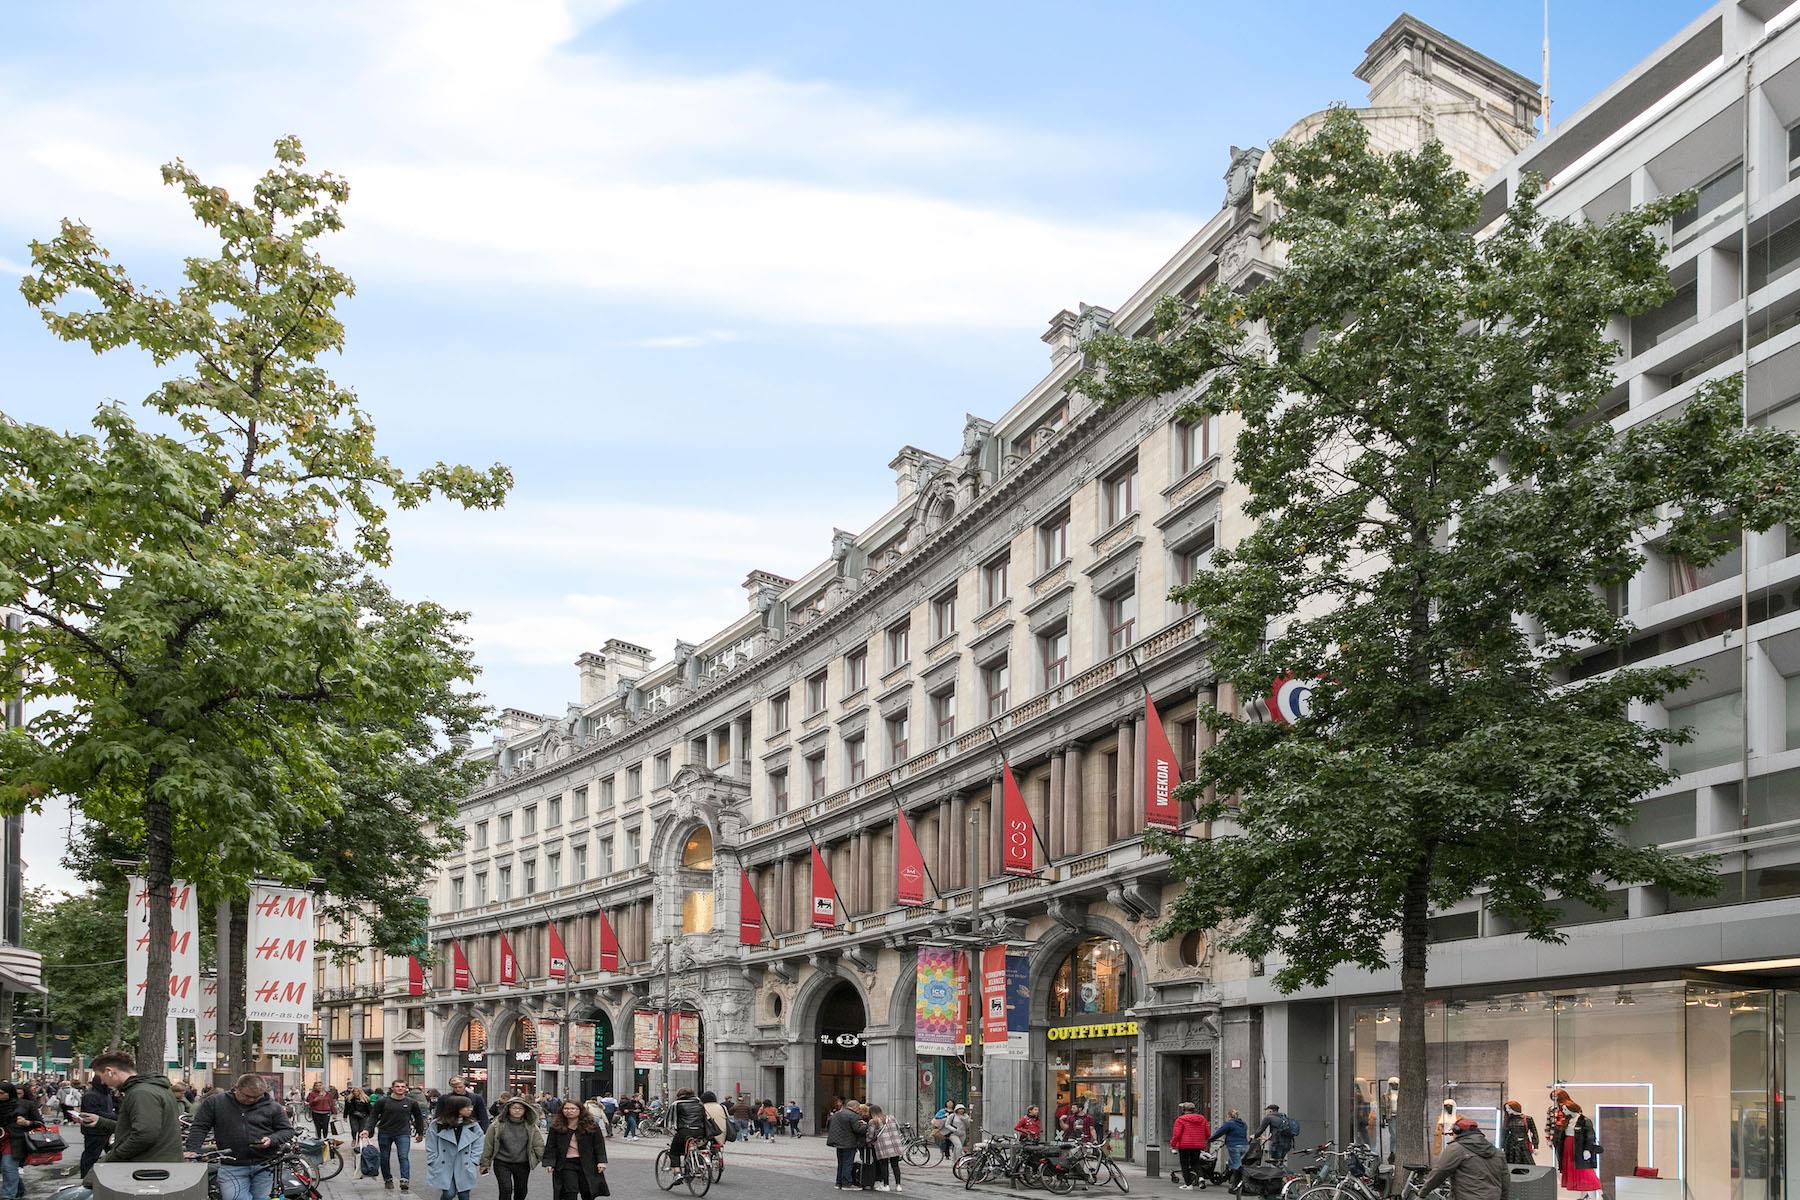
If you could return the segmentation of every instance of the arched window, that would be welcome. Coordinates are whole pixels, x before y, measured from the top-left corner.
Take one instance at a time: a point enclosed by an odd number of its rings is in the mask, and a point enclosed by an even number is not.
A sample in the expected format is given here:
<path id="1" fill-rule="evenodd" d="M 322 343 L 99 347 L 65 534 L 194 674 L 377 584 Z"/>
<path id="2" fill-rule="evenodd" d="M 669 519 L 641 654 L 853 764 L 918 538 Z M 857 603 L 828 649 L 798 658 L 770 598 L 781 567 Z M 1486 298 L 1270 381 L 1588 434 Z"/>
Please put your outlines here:
<path id="1" fill-rule="evenodd" d="M 703 825 L 695 828 L 690 834 L 685 842 L 682 854 L 682 867 L 692 869 L 710 870 L 713 866 L 713 840 L 709 829 Z"/>
<path id="2" fill-rule="evenodd" d="M 1108 938 L 1090 938 L 1079 945 L 1059 966 L 1053 978 L 1050 1008 L 1053 1019 L 1071 1019 L 1097 1013 L 1117 1013 L 1129 1008 L 1136 1002 L 1135 977 L 1130 957 L 1119 942 Z"/>

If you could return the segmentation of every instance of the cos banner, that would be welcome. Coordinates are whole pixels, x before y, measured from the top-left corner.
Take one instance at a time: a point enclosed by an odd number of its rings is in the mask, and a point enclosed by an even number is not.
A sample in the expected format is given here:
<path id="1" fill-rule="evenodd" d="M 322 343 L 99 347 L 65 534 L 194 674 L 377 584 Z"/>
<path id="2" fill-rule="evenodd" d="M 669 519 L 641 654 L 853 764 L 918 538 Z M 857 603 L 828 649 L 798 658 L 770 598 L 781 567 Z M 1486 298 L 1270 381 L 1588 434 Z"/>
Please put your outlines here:
<path id="1" fill-rule="evenodd" d="M 310 892 L 263 886 L 253 886 L 248 926 L 246 984 L 246 1017 L 251 1020 L 307 1024 L 313 1015 L 311 993 L 313 917 Z"/>

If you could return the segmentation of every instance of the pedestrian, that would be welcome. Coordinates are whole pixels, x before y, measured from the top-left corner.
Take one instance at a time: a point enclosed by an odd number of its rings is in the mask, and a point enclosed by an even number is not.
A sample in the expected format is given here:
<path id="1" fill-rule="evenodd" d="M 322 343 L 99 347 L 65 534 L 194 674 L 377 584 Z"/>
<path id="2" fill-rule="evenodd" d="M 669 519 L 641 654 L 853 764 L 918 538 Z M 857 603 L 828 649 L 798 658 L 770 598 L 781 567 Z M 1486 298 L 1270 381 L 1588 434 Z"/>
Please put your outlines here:
<path id="1" fill-rule="evenodd" d="M 1042 1138 L 1042 1125 L 1039 1107 L 1035 1104 L 1028 1106 L 1025 1112 L 1015 1124 L 1014 1131 L 1021 1142 L 1040 1142 Z"/>
<path id="2" fill-rule="evenodd" d="M 117 1117 L 117 1095 L 97 1074 L 91 1074 L 89 1086 L 81 1095 L 77 1112 L 72 1112 L 72 1119 L 81 1124 L 81 1115 L 91 1115 L 112 1120 Z M 83 1132 L 83 1143 L 78 1178 L 85 1178 L 109 1144 L 110 1137 L 95 1130 L 88 1130 Z"/>
<path id="3" fill-rule="evenodd" d="M 802 1136 L 800 1129 L 803 1118 L 803 1112 L 796 1099 L 790 1099 L 785 1110 L 785 1119 L 789 1137 L 798 1138 Z"/>
<path id="4" fill-rule="evenodd" d="M 331 1093 L 327 1091 L 320 1080 L 315 1080 L 305 1099 L 306 1105 L 311 1114 L 316 1135 L 320 1140 L 328 1137 L 331 1130 L 331 1122 L 336 1110 L 336 1102 Z"/>
<path id="5" fill-rule="evenodd" d="M 209 1139 L 232 1160 L 216 1164 L 220 1200 L 264 1200 L 274 1191 L 273 1161 L 297 1135 L 285 1109 L 268 1094 L 266 1081 L 258 1074 L 240 1074 L 230 1091 L 217 1093 L 198 1105 L 185 1134 L 184 1158 L 195 1158 Z"/>
<path id="6" fill-rule="evenodd" d="M 140 1076 L 132 1059 L 121 1052 L 98 1055 L 92 1063 L 93 1074 L 117 1094 L 116 1115 L 111 1118 L 84 1112 L 80 1119 L 85 1129 L 112 1136 L 112 1147 L 102 1155 L 100 1162 L 150 1162 L 165 1163 L 182 1161 L 179 1105 L 167 1076 Z"/>
<path id="7" fill-rule="evenodd" d="M 1063 1113 L 1058 1123 L 1058 1128 L 1062 1141 L 1091 1142 L 1097 1140 L 1095 1122 L 1089 1114 L 1085 1104 L 1078 1102 L 1064 1108 Z"/>
<path id="8" fill-rule="evenodd" d="M 1420 1195 L 1429 1194 L 1448 1181 L 1452 1200 L 1505 1200 L 1509 1193 L 1509 1169 L 1500 1151 L 1489 1142 L 1474 1119 L 1459 1116 L 1449 1131 L 1450 1135 L 1419 1189 Z"/>
<path id="9" fill-rule="evenodd" d="M 765 1142 L 772 1142 L 774 1135 L 774 1131 L 780 1119 L 779 1111 L 772 1100 L 766 1098 L 759 1102 L 757 1110 L 758 1130 Z"/>
<path id="10" fill-rule="evenodd" d="M 953 1162 L 961 1155 L 969 1130 L 969 1120 L 967 1107 L 963 1104 L 958 1104 L 946 1116 L 943 1123 L 944 1136 L 948 1159 Z"/>
<path id="11" fill-rule="evenodd" d="M 729 1106 L 733 1133 L 731 1140 L 747 1140 L 755 1115 L 755 1107 L 741 1095 L 736 1095 L 733 1103 Z"/>
<path id="12" fill-rule="evenodd" d="M 551 1118 L 544 1166 L 552 1173 L 553 1200 L 591 1200 L 595 1197 L 611 1195 L 605 1174 L 607 1155 L 604 1135 L 592 1116 L 578 1103 L 564 1100 Z"/>
<path id="13" fill-rule="evenodd" d="M 1519 1100 L 1508 1100 L 1504 1107 L 1501 1133 L 1504 1157 L 1508 1164 L 1529 1165 L 1535 1163 L 1535 1153 L 1539 1145 L 1539 1134 L 1534 1118 L 1524 1114 Z"/>
<path id="14" fill-rule="evenodd" d="M 854 1167 L 859 1153 L 863 1146 L 867 1123 L 851 1107 L 843 1106 L 832 1112 L 827 1122 L 826 1145 L 836 1152 L 836 1170 L 835 1187 L 839 1190 L 855 1186 Z"/>
<path id="15" fill-rule="evenodd" d="M 1280 1164 L 1291 1150 L 1299 1131 L 1298 1123 L 1292 1116 L 1282 1113 L 1278 1105 L 1269 1103 L 1266 1108 L 1256 1134 L 1264 1140 L 1268 1159 L 1272 1164 Z"/>
<path id="16" fill-rule="evenodd" d="M 472 1103 L 473 1117 L 484 1133 L 490 1123 L 490 1112 L 482 1096 L 477 1092 L 472 1091 L 465 1078 L 457 1077 L 449 1081 L 449 1096 L 467 1099 Z"/>
<path id="17" fill-rule="evenodd" d="M 701 1094 L 700 1099 L 706 1112 L 710 1135 L 715 1151 L 727 1140 L 731 1125 L 729 1112 L 712 1091 L 708 1090 Z"/>
<path id="18" fill-rule="evenodd" d="M 871 1145 L 876 1177 L 875 1190 L 899 1193 L 902 1189 L 900 1166 L 905 1143 L 897 1121 L 879 1106 L 871 1108 Z"/>
<path id="19" fill-rule="evenodd" d="M 446 1094 L 435 1108 L 433 1129 L 426 1143 L 428 1183 L 439 1190 L 439 1200 L 469 1200 L 478 1175 L 484 1137 L 473 1116 L 474 1105 L 467 1096 Z"/>
<path id="20" fill-rule="evenodd" d="M 1227 1176 L 1236 1183 L 1249 1142 L 1248 1129 L 1238 1109 L 1228 1109 L 1226 1119 L 1208 1140 L 1208 1143 L 1223 1140 L 1227 1154 Z"/>
<path id="21" fill-rule="evenodd" d="M 17 1152 L 23 1147 L 25 1131 L 31 1126 L 30 1118 L 22 1112 L 19 1087 L 11 1082 L 0 1082 L 0 1196 L 7 1200 L 16 1200 L 22 1193 L 20 1166 L 24 1154 Z"/>
<path id="22" fill-rule="evenodd" d="M 697 1097 L 692 1088 L 681 1088 L 678 1093 L 666 1122 L 672 1133 L 668 1160 L 672 1171 L 680 1171 L 689 1141 L 707 1141 L 711 1134 L 711 1122 L 705 1103 Z"/>
<path id="23" fill-rule="evenodd" d="M 618 1102 L 610 1088 L 605 1091 L 600 1100 L 605 1120 L 601 1123 L 604 1131 L 609 1137 L 617 1133 L 618 1121 Z"/>
<path id="24" fill-rule="evenodd" d="M 83 1097 L 83 1090 L 71 1079 L 64 1081 L 61 1096 L 62 1106 L 65 1113 L 72 1114 L 79 1111 Z"/>
<path id="25" fill-rule="evenodd" d="M 347 1132 L 354 1137 L 367 1133 L 372 1105 L 367 1092 L 362 1087 L 351 1087 L 343 1099 L 343 1114 Z"/>
<path id="26" fill-rule="evenodd" d="M 386 1191 L 395 1189 L 393 1159 L 398 1158 L 399 1190 L 410 1191 L 410 1156 L 412 1144 L 423 1143 L 425 1130 L 425 1116 L 419 1102 L 410 1095 L 409 1085 L 404 1081 L 395 1081 L 386 1094 L 372 1101 L 369 1128 L 376 1138 L 381 1161 L 381 1171 Z"/>
<path id="27" fill-rule="evenodd" d="M 486 1130 L 479 1167 L 480 1173 L 487 1174 L 491 1168 L 495 1176 L 500 1200 L 525 1200 L 531 1172 L 544 1160 L 545 1136 L 538 1124 L 537 1115 L 525 1101 L 516 1099 L 505 1102 Z"/>
<path id="28" fill-rule="evenodd" d="M 1178 1114 L 1174 1121 L 1168 1143 L 1171 1148 L 1177 1151 L 1180 1169 L 1180 1190 L 1191 1190 L 1201 1183 L 1201 1152 L 1206 1149 L 1211 1139 L 1210 1126 L 1207 1117 L 1198 1112 L 1194 1103 L 1183 1101 L 1178 1106 Z"/>
<path id="29" fill-rule="evenodd" d="M 624 1121 L 625 1129 L 625 1139 L 630 1140 L 637 1140 L 642 1105 L 639 1096 L 635 1093 L 629 1093 L 617 1101 L 617 1111 Z"/>

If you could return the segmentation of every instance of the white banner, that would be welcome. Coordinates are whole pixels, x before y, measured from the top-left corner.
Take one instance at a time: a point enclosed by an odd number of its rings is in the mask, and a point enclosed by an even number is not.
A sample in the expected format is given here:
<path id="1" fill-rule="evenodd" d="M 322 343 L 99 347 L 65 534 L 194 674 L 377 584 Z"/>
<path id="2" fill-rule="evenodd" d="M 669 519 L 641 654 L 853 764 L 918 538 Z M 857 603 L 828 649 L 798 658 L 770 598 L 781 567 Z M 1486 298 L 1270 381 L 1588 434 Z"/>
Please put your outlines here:
<path id="1" fill-rule="evenodd" d="M 200 1016 L 196 1024 L 195 1066 L 211 1066 L 216 1062 L 218 983 L 216 975 L 202 976 L 202 999 Z"/>
<path id="2" fill-rule="evenodd" d="M 166 1067 L 171 1070 L 180 1069 L 182 1056 L 178 1019 L 172 1014 L 166 1019 L 165 1043 L 164 1050 Z"/>
<path id="3" fill-rule="evenodd" d="M 262 1026 L 263 1053 L 273 1056 L 296 1056 L 300 1054 L 300 1025 L 292 1022 L 264 1022 Z"/>
<path id="4" fill-rule="evenodd" d="M 195 1018 L 199 1013 L 198 977 L 199 971 L 199 947 L 196 894 L 192 883 L 176 880 L 170 890 L 171 922 L 169 992 L 169 1016 Z M 141 876 L 128 876 L 129 902 L 127 917 L 128 1015 L 142 1016 L 148 983 L 149 921 L 149 890 Z"/>
<path id="5" fill-rule="evenodd" d="M 261 1021 L 308 1023 L 312 1015 L 312 945 L 314 918 L 310 892 L 265 886 L 252 888 L 247 937 L 246 1019 Z"/>

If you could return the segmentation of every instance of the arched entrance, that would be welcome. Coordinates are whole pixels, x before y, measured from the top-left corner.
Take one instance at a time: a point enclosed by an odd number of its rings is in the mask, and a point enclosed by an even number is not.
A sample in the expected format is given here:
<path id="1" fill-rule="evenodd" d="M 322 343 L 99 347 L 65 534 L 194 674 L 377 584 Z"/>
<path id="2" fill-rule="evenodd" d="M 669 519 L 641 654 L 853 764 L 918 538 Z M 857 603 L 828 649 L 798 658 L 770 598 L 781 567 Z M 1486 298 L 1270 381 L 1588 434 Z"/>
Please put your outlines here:
<path id="1" fill-rule="evenodd" d="M 1100 935 L 1087 937 L 1061 954 L 1051 973 L 1046 1006 L 1051 1116 L 1058 1123 L 1072 1109 L 1089 1116 L 1122 1158 L 1135 1159 L 1141 1124 L 1136 1108 L 1139 1072 L 1137 1023 L 1129 1013 L 1139 998 L 1138 972 L 1129 948 L 1117 938 Z"/>
<path id="2" fill-rule="evenodd" d="M 588 1049 L 592 1051 L 592 1067 L 581 1067 L 578 1079 L 578 1095 L 583 1099 L 602 1096 L 614 1090 L 612 1057 L 616 1043 L 612 1019 L 605 1009 L 594 1006 L 580 1021 L 592 1025 L 592 1046 L 576 1046 L 577 1053 L 585 1059 Z M 587 1031 L 583 1028 L 579 1033 L 585 1037 Z"/>
<path id="3" fill-rule="evenodd" d="M 507 1090 L 516 1093 L 523 1090 L 535 1095 L 538 1090 L 538 1076 L 536 1056 L 537 1041 L 535 1026 L 530 1018 L 521 1015 L 512 1027 L 507 1041 L 506 1054 Z"/>
<path id="4" fill-rule="evenodd" d="M 863 1035 L 868 1019 L 867 1007 L 859 991 L 850 982 L 841 980 L 831 986 L 820 1000 L 815 1031 L 817 1071 L 815 1117 L 818 1128 L 823 1130 L 836 1098 L 866 1102 L 868 1097 L 867 1063 Z"/>
<path id="5" fill-rule="evenodd" d="M 456 1069 L 460 1076 L 466 1080 L 471 1089 L 487 1095 L 493 1091 L 487 1087 L 489 1074 L 487 1058 L 488 1039 L 486 1027 L 479 1018 L 471 1018 L 459 1041 L 456 1060 Z"/>

